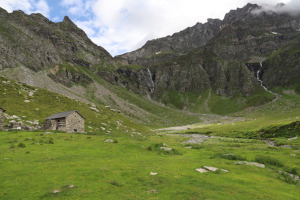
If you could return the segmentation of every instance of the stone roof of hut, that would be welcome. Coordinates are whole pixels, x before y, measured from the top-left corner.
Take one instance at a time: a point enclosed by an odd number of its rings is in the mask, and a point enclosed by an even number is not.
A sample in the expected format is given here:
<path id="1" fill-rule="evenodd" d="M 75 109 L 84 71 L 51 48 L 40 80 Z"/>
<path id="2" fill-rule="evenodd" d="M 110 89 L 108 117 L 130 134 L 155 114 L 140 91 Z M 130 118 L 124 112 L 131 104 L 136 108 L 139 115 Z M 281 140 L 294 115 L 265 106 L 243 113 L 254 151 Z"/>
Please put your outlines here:
<path id="1" fill-rule="evenodd" d="M 1 111 L 2 109 L 4 113 L 6 110 L 0 107 Z"/>
<path id="2" fill-rule="evenodd" d="M 84 117 L 76 110 L 71 110 L 73 111 L 68 111 L 54 114 L 46 119 L 47 120 L 62 118 L 65 118 L 72 114 L 72 113 L 77 112 L 81 117 L 85 119 L 85 117 Z"/>

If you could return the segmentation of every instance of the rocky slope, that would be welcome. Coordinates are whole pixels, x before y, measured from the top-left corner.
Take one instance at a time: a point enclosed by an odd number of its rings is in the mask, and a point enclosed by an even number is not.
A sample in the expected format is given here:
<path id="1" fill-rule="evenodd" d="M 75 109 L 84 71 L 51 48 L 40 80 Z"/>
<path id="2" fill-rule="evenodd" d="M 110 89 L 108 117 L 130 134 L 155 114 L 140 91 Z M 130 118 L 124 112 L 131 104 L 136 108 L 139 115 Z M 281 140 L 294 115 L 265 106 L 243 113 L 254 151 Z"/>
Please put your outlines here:
<path id="1" fill-rule="evenodd" d="M 290 87 L 295 86 L 295 90 L 299 95 L 300 93 L 300 38 L 300 33 L 297 38 L 287 45 L 283 47 L 275 52 L 263 63 L 262 68 L 263 76 L 262 74 L 262 79 L 264 83 L 267 87 L 272 88 L 280 86 L 285 86 Z"/>
<path id="2" fill-rule="evenodd" d="M 293 56 L 290 49 L 295 49 L 298 43 L 292 44 L 298 41 L 300 26 L 300 17 L 271 12 L 255 14 L 260 7 L 254 4 L 248 4 L 243 8 L 230 11 L 223 20 L 209 19 L 207 23 L 196 25 L 171 36 L 147 42 L 141 49 L 113 58 L 107 51 L 91 42 L 84 32 L 80 29 L 66 16 L 61 23 L 54 23 L 39 14 L 26 15 L 21 11 L 9 13 L 0 8 L 0 73 L 10 78 L 85 101 L 93 101 L 103 104 L 113 105 L 123 110 L 129 115 L 139 118 L 152 112 L 148 105 L 133 105 L 137 102 L 128 102 L 125 94 L 132 96 L 122 88 L 172 107 L 195 112 L 202 112 L 224 113 L 233 112 L 250 106 L 259 105 L 271 100 L 275 96 L 263 90 L 255 75 L 260 70 L 260 78 L 270 87 L 285 85 L 289 86 L 295 83 L 298 76 L 297 60 L 298 50 L 293 50 Z M 287 69 L 283 74 L 280 66 L 287 62 L 282 57 L 288 55 L 290 59 Z M 218 112 L 220 105 L 233 108 Z M 135 97 L 133 101 L 141 102 L 142 97 Z M 260 69 L 260 62 L 268 58 L 263 64 L 263 69 Z M 276 82 L 277 78 L 282 81 Z"/>
<path id="3" fill-rule="evenodd" d="M 193 26 L 171 36 L 149 41 L 145 45 L 139 49 L 116 57 L 118 59 L 132 63 L 140 63 L 145 64 L 145 60 L 151 58 L 155 59 L 157 57 L 161 54 L 186 54 L 190 51 L 202 47 L 212 40 L 216 40 L 213 38 L 218 35 L 228 35 L 222 38 L 225 41 L 218 41 L 214 43 L 217 50 L 220 47 L 215 44 L 219 42 L 223 43 L 228 39 L 235 43 L 235 45 L 242 46 L 243 49 L 248 49 L 252 51 L 251 54 L 257 54 L 268 55 L 282 45 L 280 44 L 281 40 L 289 40 L 290 34 L 300 31 L 300 18 L 296 16 L 291 16 L 287 14 L 278 14 L 271 11 L 258 13 L 257 11 L 262 7 L 255 4 L 248 4 L 244 7 L 233 10 L 226 14 L 223 20 L 213 19 L 208 19 L 208 22 L 204 24 L 199 23 Z M 229 47 L 236 51 L 226 57 L 235 58 L 232 54 L 240 51 L 240 48 Z M 264 41 L 267 37 L 269 41 Z M 265 44 L 259 44 L 263 42 Z"/>
<path id="4" fill-rule="evenodd" d="M 149 41 L 141 48 L 135 51 L 118 56 L 117 58 L 124 61 L 125 59 L 129 64 L 138 62 L 139 59 L 148 58 L 156 55 L 173 53 L 180 55 L 185 54 L 189 51 L 193 49 L 198 48 L 202 46 L 214 36 L 218 33 L 222 25 L 222 21 L 218 19 L 208 19 L 208 22 L 203 24 L 202 23 L 198 23 L 194 26 L 186 29 L 182 31 L 166 37 L 153 40 Z"/>
<path id="5" fill-rule="evenodd" d="M 286 14 L 278 14 L 274 12 L 257 12 L 261 7 L 255 4 L 248 4 L 244 7 L 227 13 L 223 21 L 217 20 L 210 20 L 204 25 L 198 24 L 183 31 L 167 37 L 147 42 L 143 47 L 133 52 L 128 53 L 115 57 L 121 62 L 138 64 L 151 69 L 152 79 L 154 83 L 153 99 L 160 101 L 167 104 L 174 98 L 170 98 L 170 92 L 176 93 L 177 99 L 181 99 L 176 107 L 183 108 L 187 106 L 191 103 L 189 99 L 186 99 L 186 93 L 201 94 L 206 91 L 210 91 L 215 94 L 221 97 L 234 97 L 241 96 L 247 98 L 258 93 L 263 89 L 257 80 L 256 73 L 260 66 L 259 63 L 263 61 L 273 53 L 292 42 L 298 38 L 300 27 L 300 17 Z M 266 65 L 265 69 L 260 73 L 260 77 L 264 80 L 271 79 L 275 82 L 282 70 L 274 70 Z M 297 67 L 297 58 L 293 56 L 289 69 L 284 75 L 287 82 L 300 76 L 296 73 L 291 72 L 299 71 Z M 255 71 L 246 67 L 250 65 L 257 66 Z M 279 81 L 275 86 L 289 85 Z M 132 77 L 126 77 L 133 82 Z M 193 45 L 188 44 L 193 40 Z M 120 76 L 126 76 L 126 74 L 120 74 Z M 266 84 L 271 86 L 267 80 Z"/>
<path id="6" fill-rule="evenodd" d="M 13 68 L 19 66 L 24 66 L 36 72 L 55 67 L 49 75 L 58 82 L 69 86 L 73 83 L 90 83 L 93 81 L 88 77 L 83 75 L 78 71 L 73 71 L 64 66 L 80 66 L 91 69 L 94 66 L 100 65 L 101 62 L 106 61 L 110 61 L 113 59 L 106 50 L 94 44 L 81 29 L 80 29 L 67 17 L 60 23 L 53 23 L 40 14 L 35 14 L 27 15 L 20 11 L 15 11 L 12 13 L 8 13 L 4 10 L 0 8 L 0 31 L 1 29 L 0 40 L 1 44 L 0 49 L 0 69 L 9 68 Z"/>

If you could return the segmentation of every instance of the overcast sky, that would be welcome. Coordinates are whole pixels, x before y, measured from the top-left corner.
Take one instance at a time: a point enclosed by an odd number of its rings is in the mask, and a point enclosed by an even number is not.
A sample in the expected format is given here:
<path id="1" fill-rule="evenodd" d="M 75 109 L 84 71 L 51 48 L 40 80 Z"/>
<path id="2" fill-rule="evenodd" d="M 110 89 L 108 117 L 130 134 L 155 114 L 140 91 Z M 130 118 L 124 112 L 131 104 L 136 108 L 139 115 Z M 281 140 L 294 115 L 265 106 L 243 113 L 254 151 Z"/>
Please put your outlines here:
<path id="1" fill-rule="evenodd" d="M 93 42 L 109 51 L 113 56 L 137 49 L 143 45 L 148 40 L 166 36 L 174 33 L 194 25 L 198 22 L 204 23 L 209 18 L 216 18 L 223 19 L 225 14 L 232 9 L 241 8 L 249 2 L 253 3 L 274 5 L 278 3 L 286 3 L 289 7 L 289 9 L 300 10 L 300 0 L 0 0 L 0 6 L 9 12 L 20 9 L 28 14 L 39 12 L 54 22 L 58 22 L 62 21 L 64 16 L 69 16 L 71 20 L 86 32 Z"/>

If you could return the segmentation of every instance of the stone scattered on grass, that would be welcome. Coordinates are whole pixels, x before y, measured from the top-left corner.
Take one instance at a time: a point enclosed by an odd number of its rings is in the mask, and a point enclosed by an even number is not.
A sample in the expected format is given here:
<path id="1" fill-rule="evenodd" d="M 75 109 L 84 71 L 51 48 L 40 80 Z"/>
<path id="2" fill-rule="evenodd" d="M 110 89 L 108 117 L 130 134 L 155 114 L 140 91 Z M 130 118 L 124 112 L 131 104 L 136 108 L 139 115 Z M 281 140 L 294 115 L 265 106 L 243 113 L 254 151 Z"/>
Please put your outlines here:
<path id="1" fill-rule="evenodd" d="M 228 173 L 229 171 L 228 170 L 220 169 L 222 171 Z"/>
<path id="2" fill-rule="evenodd" d="M 295 137 L 286 139 L 289 140 L 295 140 L 299 137 L 297 136 Z"/>
<path id="3" fill-rule="evenodd" d="M 59 193 L 61 191 L 57 189 L 55 190 L 53 190 L 52 193 L 55 194 Z"/>
<path id="4" fill-rule="evenodd" d="M 192 146 L 186 146 L 188 147 L 183 147 L 187 149 L 192 149 Z"/>
<path id="5" fill-rule="evenodd" d="M 25 103 L 30 103 L 30 100 L 24 100 Z"/>
<path id="6" fill-rule="evenodd" d="M 173 148 L 164 147 L 160 147 L 160 149 L 162 149 L 166 151 L 171 151 L 172 149 Z"/>
<path id="7" fill-rule="evenodd" d="M 289 154 L 294 157 L 297 155 L 295 154 Z"/>
<path id="8" fill-rule="evenodd" d="M 202 168 L 196 168 L 195 170 L 201 173 L 211 172 L 215 172 L 219 170 L 218 168 L 214 167 L 205 166 Z M 228 170 L 220 169 L 220 171 L 228 173 L 229 171 Z"/>
<path id="9" fill-rule="evenodd" d="M 31 97 L 35 96 L 34 95 L 34 92 L 36 91 L 31 91 L 27 94 Z"/>
<path id="10" fill-rule="evenodd" d="M 291 146 L 287 145 L 282 145 L 278 147 L 287 148 L 293 148 Z"/>
<path id="11" fill-rule="evenodd" d="M 210 172 L 208 170 L 201 168 L 196 168 L 195 170 L 201 173 L 203 173 Z"/>
<path id="12" fill-rule="evenodd" d="M 157 193 L 159 191 L 156 189 L 152 189 L 154 190 L 150 190 L 147 192 L 152 193 Z"/>
<path id="13" fill-rule="evenodd" d="M 110 143 L 114 143 L 114 140 L 112 139 L 105 139 L 104 142 Z"/>
<path id="14" fill-rule="evenodd" d="M 261 168 L 265 168 L 265 165 L 263 164 L 258 163 L 254 162 L 240 161 L 239 161 L 234 164 L 236 165 L 247 165 L 256 166 Z"/>
<path id="15" fill-rule="evenodd" d="M 203 168 L 209 171 L 213 171 L 214 172 L 218 170 L 218 168 L 206 166 L 203 167 Z"/>
<path id="16" fill-rule="evenodd" d="M 100 112 L 98 108 L 94 107 L 90 107 L 90 109 L 96 111 L 96 112 Z"/>
<path id="17" fill-rule="evenodd" d="M 280 171 L 277 172 L 281 174 L 286 174 L 296 181 L 300 181 L 300 177 L 297 175 L 286 172 Z"/>
<path id="18" fill-rule="evenodd" d="M 150 175 L 157 175 L 159 173 L 155 172 L 150 172 Z"/>

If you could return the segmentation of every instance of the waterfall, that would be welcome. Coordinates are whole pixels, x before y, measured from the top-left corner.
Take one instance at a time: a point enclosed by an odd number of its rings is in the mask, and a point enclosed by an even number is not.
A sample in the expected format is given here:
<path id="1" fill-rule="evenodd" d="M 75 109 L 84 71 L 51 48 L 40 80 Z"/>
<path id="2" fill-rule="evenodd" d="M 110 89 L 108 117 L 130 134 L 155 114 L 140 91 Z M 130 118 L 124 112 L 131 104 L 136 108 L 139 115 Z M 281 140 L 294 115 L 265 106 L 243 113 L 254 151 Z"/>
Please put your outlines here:
<path id="1" fill-rule="evenodd" d="M 155 84 L 153 80 L 152 79 L 152 75 L 150 70 L 148 69 L 150 68 L 146 68 L 146 70 L 147 70 L 150 81 L 150 85 L 148 85 L 149 93 L 147 95 L 149 99 L 152 99 L 151 96 L 154 91 L 155 87 Z"/>
<path id="2" fill-rule="evenodd" d="M 276 95 L 276 97 L 279 95 L 269 90 L 263 85 L 263 81 L 260 79 L 259 75 L 261 71 L 260 69 L 259 69 L 256 74 L 256 77 L 258 81 L 259 81 L 261 86 L 268 92 L 274 95 Z M 264 67 L 262 65 L 262 61 L 260 64 L 260 68 Z"/>

